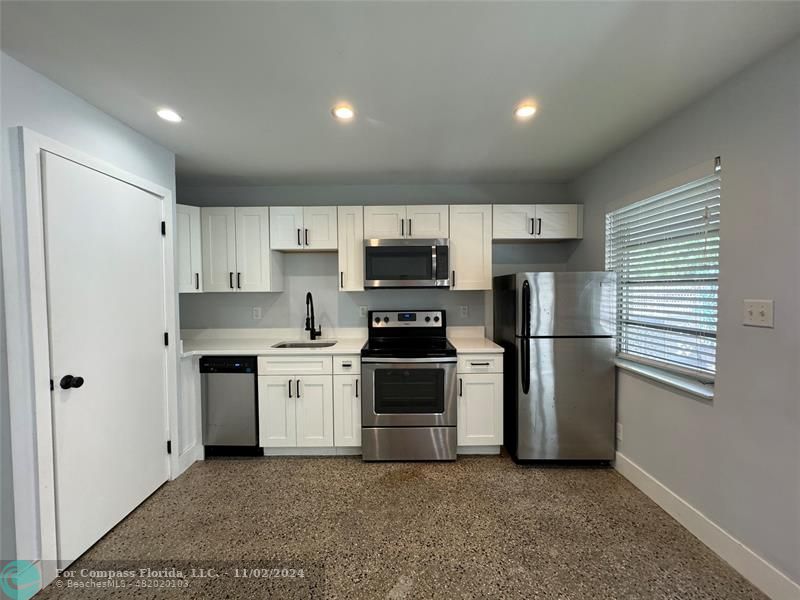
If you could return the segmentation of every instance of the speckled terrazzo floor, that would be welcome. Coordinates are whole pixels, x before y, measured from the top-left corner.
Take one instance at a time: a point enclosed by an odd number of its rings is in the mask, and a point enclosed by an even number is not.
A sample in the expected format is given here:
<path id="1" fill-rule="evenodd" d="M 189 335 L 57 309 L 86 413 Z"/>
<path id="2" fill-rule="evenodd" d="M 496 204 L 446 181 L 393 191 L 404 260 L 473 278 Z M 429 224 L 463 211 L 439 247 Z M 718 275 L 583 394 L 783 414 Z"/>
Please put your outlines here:
<path id="1" fill-rule="evenodd" d="M 624 479 L 611 469 L 519 467 L 506 457 L 470 457 L 451 463 L 363 463 L 357 458 L 288 458 L 212 460 L 195 464 L 179 479 L 165 485 L 70 568 L 76 570 L 121 564 L 164 566 L 192 561 L 225 572 L 225 577 L 204 579 L 186 589 L 120 587 L 94 590 L 49 586 L 40 597 L 189 598 L 391 598 L 658 599 L 764 599 L 759 592 Z M 304 570 L 304 578 L 233 579 L 230 570 L 238 565 L 246 568 L 263 564 Z"/>

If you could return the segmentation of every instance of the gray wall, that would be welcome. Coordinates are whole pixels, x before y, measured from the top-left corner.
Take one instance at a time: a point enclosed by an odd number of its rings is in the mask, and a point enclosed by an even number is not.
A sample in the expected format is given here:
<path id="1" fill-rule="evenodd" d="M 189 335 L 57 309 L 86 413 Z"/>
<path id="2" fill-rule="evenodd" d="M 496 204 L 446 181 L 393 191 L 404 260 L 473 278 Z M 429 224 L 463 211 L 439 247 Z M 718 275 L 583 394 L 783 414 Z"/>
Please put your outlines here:
<path id="1" fill-rule="evenodd" d="M 722 158 L 722 204 L 721 259 L 716 398 L 709 404 L 622 372 L 619 377 L 619 416 L 624 434 L 621 452 L 759 555 L 800 584 L 800 318 L 800 167 L 800 44 L 798 40 L 739 75 L 600 164 L 570 187 L 576 200 L 585 203 L 585 240 L 570 259 L 570 269 L 603 268 L 604 213 L 629 195 L 720 154 Z M 746 298 L 774 298 L 776 329 L 742 327 L 742 302 Z"/>
<path id="2" fill-rule="evenodd" d="M 366 306 L 371 309 L 410 308 L 445 308 L 451 325 L 484 325 L 487 298 L 485 292 L 461 292 L 426 290 L 373 290 L 355 293 L 339 293 L 337 285 L 338 267 L 335 253 L 288 253 L 285 257 L 285 291 L 281 293 L 226 293 L 182 294 L 180 299 L 181 325 L 185 328 L 297 327 L 303 324 L 305 309 L 304 299 L 307 291 L 314 293 L 315 309 L 324 327 L 345 327 L 366 326 L 366 319 L 360 317 L 359 306 Z M 522 183 L 518 184 L 323 185 L 212 187 L 179 187 L 178 202 L 200 206 L 391 204 L 521 203 L 558 203 L 571 201 L 564 183 Z M 578 242 L 529 243 L 494 244 L 494 275 L 527 270 L 563 270 Z M 252 308 L 261 306 L 263 318 L 257 321 L 252 318 Z M 467 306 L 467 317 L 461 315 L 460 306 Z"/>
<path id="3" fill-rule="evenodd" d="M 6 291 L 14 301 L 29 306 L 25 291 L 27 284 L 22 274 L 24 266 L 12 258 L 23 248 L 23 199 L 21 191 L 21 167 L 15 127 L 21 125 L 175 191 L 174 157 L 172 153 L 4 54 L 0 54 L 0 130 L 2 134 L 2 194 L 0 198 L 3 220 L 1 230 L 5 250 L 11 243 L 14 251 L 3 256 L 7 276 L 18 285 Z M 36 527 L 32 505 L 25 523 L 14 523 L 12 482 L 10 464 L 10 437 L 8 413 L 7 362 L 11 357 L 15 374 L 31 373 L 30 344 L 6 350 L 4 334 L 0 342 L 0 482 L 0 560 L 16 558 L 15 530 L 30 531 Z M 35 496 L 36 482 L 34 478 L 33 457 L 34 442 L 32 431 L 33 409 L 32 391 L 30 387 L 18 400 L 28 409 L 23 416 L 25 423 L 14 433 L 30 439 L 23 452 L 25 456 L 21 479 L 31 496 Z M 6 326 L 21 327 L 22 335 L 30 335 L 23 323 L 4 324 L 0 315 L 0 333 Z M 38 559 L 20 547 L 20 559 Z M 26 544 L 38 552 L 36 542 L 26 539 Z"/>

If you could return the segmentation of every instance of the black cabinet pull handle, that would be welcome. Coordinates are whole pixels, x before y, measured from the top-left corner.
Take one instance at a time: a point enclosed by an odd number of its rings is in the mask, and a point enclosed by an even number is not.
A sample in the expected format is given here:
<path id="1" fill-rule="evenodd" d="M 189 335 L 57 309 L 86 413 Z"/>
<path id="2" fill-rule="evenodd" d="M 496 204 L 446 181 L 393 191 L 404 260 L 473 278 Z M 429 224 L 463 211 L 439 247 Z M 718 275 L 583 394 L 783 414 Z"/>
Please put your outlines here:
<path id="1" fill-rule="evenodd" d="M 534 235 L 535 233 L 535 220 L 534 218 L 530 218 L 530 235 Z"/>
<path id="2" fill-rule="evenodd" d="M 348 362 L 343 362 L 342 365 L 343 368 L 351 368 L 352 366 L 352 362 Z"/>
<path id="3" fill-rule="evenodd" d="M 302 246 L 301 237 L 301 232 L 299 228 L 297 230 L 297 242 L 298 246 Z"/>
<path id="4" fill-rule="evenodd" d="M 459 396 L 462 397 L 463 397 L 463 379 L 461 378 L 459 378 Z"/>
<path id="5" fill-rule="evenodd" d="M 470 362 L 471 366 L 488 366 L 491 364 L 488 362 Z"/>
<path id="6" fill-rule="evenodd" d="M 408 234 L 410 238 L 412 235 L 412 221 L 410 217 L 408 220 Z"/>
<path id="7" fill-rule="evenodd" d="M 454 269 L 452 272 L 452 278 L 451 287 L 455 287 L 456 283 L 456 273 Z"/>
<path id="8" fill-rule="evenodd" d="M 301 397 L 300 392 L 300 381 L 298 378 L 296 381 L 296 397 L 299 398 Z"/>
<path id="9" fill-rule="evenodd" d="M 307 227 L 304 231 L 304 233 L 305 245 L 308 246 L 309 244 L 309 240 L 308 231 Z"/>
<path id="10" fill-rule="evenodd" d="M 288 380 L 288 396 L 291 400 L 292 397 L 292 379 Z"/>
<path id="11" fill-rule="evenodd" d="M 401 237 L 405 237 L 405 219 L 401 219 Z"/>
<path id="12" fill-rule="evenodd" d="M 199 290 L 199 273 L 195 273 L 195 289 L 198 290 Z"/>
<path id="13" fill-rule="evenodd" d="M 233 278 L 234 273 L 233 272 L 229 272 L 229 285 L 231 289 L 234 289 Z"/>
<path id="14" fill-rule="evenodd" d="M 359 379 L 357 378 L 355 382 L 355 397 L 358 398 L 359 396 Z"/>
<path id="15" fill-rule="evenodd" d="M 343 278 L 344 273 L 342 272 L 340 272 L 340 287 L 342 288 L 344 287 Z"/>
<path id="16" fill-rule="evenodd" d="M 241 289 L 241 280 L 240 282 L 241 277 L 241 273 L 239 272 L 237 272 L 237 288 L 240 289 Z"/>
<path id="17" fill-rule="evenodd" d="M 60 379 L 59 386 L 64 390 L 72 388 L 80 388 L 84 383 L 83 377 L 69 375 L 65 375 Z"/>
<path id="18" fill-rule="evenodd" d="M 542 219 L 540 218 L 538 218 L 538 235 L 541 235 L 542 231 Z"/>

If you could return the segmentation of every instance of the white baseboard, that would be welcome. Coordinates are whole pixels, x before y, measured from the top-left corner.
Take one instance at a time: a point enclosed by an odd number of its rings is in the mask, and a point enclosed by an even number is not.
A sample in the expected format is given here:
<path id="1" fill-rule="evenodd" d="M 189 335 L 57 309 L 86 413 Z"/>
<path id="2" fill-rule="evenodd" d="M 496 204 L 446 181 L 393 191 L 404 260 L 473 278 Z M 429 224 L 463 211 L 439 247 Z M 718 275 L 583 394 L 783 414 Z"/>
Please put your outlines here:
<path id="1" fill-rule="evenodd" d="M 501 446 L 457 446 L 457 455 L 499 455 L 501 451 Z"/>
<path id="2" fill-rule="evenodd" d="M 361 455 L 361 447 L 287 447 L 285 448 L 264 448 L 264 456 L 354 456 Z"/>
<path id="3" fill-rule="evenodd" d="M 736 570 L 773 600 L 797 600 L 800 596 L 800 586 L 776 568 L 728 533 L 625 456 L 618 452 L 616 456 L 615 468 L 621 474 Z"/>

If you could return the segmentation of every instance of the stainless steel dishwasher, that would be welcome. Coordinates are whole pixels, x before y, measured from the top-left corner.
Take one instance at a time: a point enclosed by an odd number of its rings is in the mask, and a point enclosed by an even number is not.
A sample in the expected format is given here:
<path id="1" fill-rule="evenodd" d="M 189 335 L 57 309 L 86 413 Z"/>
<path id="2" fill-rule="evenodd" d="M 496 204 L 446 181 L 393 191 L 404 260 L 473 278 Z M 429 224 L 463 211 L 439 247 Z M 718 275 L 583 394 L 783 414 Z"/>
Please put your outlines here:
<path id="1" fill-rule="evenodd" d="M 240 356 L 203 356 L 200 360 L 203 436 L 203 443 L 207 451 L 220 447 L 231 450 L 235 447 L 247 447 L 252 448 L 258 446 L 258 412 L 256 368 L 257 362 L 256 357 Z"/>

